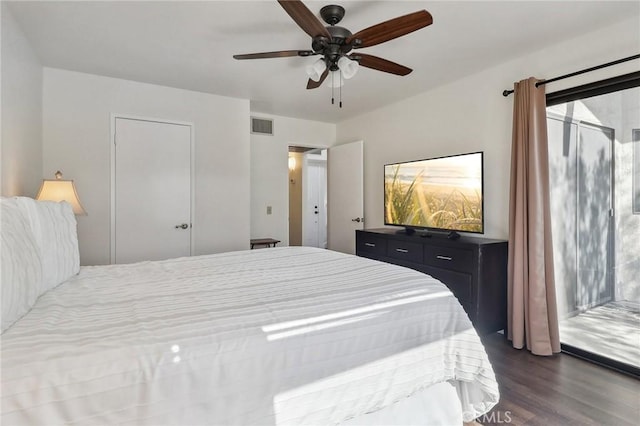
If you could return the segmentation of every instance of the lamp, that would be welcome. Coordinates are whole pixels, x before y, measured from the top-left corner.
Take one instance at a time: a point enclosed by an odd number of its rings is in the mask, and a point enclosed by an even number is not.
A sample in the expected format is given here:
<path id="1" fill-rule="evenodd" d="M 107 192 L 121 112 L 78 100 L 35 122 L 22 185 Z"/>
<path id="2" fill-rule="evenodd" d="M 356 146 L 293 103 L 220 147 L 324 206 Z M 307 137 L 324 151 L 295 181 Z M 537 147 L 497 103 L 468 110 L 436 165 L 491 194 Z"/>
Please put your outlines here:
<path id="1" fill-rule="evenodd" d="M 296 158 L 293 156 L 289 156 L 288 161 L 288 167 L 290 171 L 294 171 L 296 167 Z"/>
<path id="2" fill-rule="evenodd" d="M 330 73 L 327 79 L 327 86 L 331 88 L 341 88 L 344 84 L 344 80 L 347 80 L 353 77 L 357 72 L 359 68 L 359 64 L 357 60 L 352 60 L 344 56 L 342 56 L 333 67 L 330 68 Z"/>
<path id="3" fill-rule="evenodd" d="M 322 75 L 326 68 L 326 64 L 323 58 L 319 58 L 307 67 L 306 71 L 309 78 L 315 81 L 319 81 Z"/>
<path id="4" fill-rule="evenodd" d="M 335 89 L 340 88 L 339 101 L 340 108 L 342 108 L 342 88 L 344 81 L 354 77 L 359 68 L 359 64 L 358 60 L 351 59 L 340 52 L 333 52 L 330 54 L 325 53 L 325 57 L 316 60 L 306 68 L 306 72 L 310 79 L 319 83 L 324 74 L 327 81 L 326 85 L 332 89 L 332 98 L 331 102 L 333 105 L 335 99 L 333 95 Z M 320 85 L 310 85 L 306 88 L 314 88 Z"/>
<path id="5" fill-rule="evenodd" d="M 56 180 L 43 180 L 41 187 L 36 197 L 36 200 L 61 201 L 66 201 L 71 204 L 75 215 L 87 215 L 79 200 L 73 180 L 63 180 L 61 171 L 57 171 L 55 174 Z"/>
<path id="6" fill-rule="evenodd" d="M 344 79 L 349 79 L 353 77 L 357 72 L 359 68 L 359 62 L 355 60 L 350 59 L 345 56 L 343 56 L 338 60 L 337 65 L 341 72 Z"/>

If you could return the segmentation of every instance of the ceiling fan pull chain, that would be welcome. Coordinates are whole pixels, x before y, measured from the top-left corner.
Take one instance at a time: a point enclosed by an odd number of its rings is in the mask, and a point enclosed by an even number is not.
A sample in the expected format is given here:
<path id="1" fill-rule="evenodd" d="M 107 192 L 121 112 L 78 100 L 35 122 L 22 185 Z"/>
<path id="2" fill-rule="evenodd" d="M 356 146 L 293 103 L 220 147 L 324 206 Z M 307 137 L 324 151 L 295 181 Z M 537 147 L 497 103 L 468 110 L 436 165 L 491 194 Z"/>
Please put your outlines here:
<path id="1" fill-rule="evenodd" d="M 331 102 L 333 106 L 335 104 L 334 99 L 334 93 L 335 89 L 334 80 L 334 74 L 332 71 L 331 75 L 332 83 L 331 81 L 332 93 L 332 97 Z"/>
<path id="2" fill-rule="evenodd" d="M 342 108 L 342 83 L 343 85 L 342 78 L 342 72 L 340 71 L 339 70 L 340 74 L 340 80 L 339 97 L 339 108 Z"/>

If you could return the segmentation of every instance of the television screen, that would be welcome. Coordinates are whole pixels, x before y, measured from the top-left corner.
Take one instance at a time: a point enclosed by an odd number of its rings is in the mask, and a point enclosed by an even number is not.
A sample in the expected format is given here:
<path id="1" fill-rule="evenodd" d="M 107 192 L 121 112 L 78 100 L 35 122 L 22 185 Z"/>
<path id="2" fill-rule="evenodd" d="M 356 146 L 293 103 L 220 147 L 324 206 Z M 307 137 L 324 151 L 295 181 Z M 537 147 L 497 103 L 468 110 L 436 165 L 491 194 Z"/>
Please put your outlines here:
<path id="1" fill-rule="evenodd" d="M 384 207 L 385 225 L 393 225 L 426 229 L 483 233 L 483 152 L 473 153 L 384 165 Z"/>

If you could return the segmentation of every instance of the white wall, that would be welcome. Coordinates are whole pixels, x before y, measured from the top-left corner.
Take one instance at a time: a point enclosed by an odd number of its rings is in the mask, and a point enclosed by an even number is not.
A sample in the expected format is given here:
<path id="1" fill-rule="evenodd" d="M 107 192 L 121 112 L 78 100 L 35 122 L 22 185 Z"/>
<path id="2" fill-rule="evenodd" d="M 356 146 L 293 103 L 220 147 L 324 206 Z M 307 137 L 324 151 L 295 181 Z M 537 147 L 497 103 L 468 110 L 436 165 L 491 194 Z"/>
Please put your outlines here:
<path id="1" fill-rule="evenodd" d="M 254 117 L 274 119 L 274 136 L 251 134 L 251 238 L 271 237 L 282 241 L 281 245 L 288 245 L 288 216 L 289 212 L 288 195 L 288 149 L 290 145 L 310 147 L 328 147 L 334 144 L 336 137 L 336 128 L 335 124 L 326 123 L 258 113 L 251 113 Z M 267 216 L 267 206 L 272 206 L 272 214 Z"/>
<path id="2" fill-rule="evenodd" d="M 365 208 L 366 226 L 372 228 L 383 226 L 383 164 L 392 162 L 419 159 L 481 150 L 485 152 L 485 234 L 490 237 L 508 238 L 509 180 L 513 96 L 504 99 L 502 91 L 513 87 L 513 82 L 532 76 L 542 79 L 553 77 L 636 54 L 640 51 L 640 17 L 636 16 L 619 23 L 575 39 L 557 43 L 541 51 L 532 52 L 514 60 L 364 115 L 337 124 L 338 143 L 364 139 Z M 545 89 L 549 92 L 637 70 L 639 61 L 636 61 L 551 84 Z"/>
<path id="3" fill-rule="evenodd" d="M 1 6 L 1 76 L 2 134 L 1 151 L 1 195 L 6 196 L 22 195 L 34 197 L 39 189 L 42 177 L 42 66 L 6 4 L 3 2 Z"/>
<path id="4" fill-rule="evenodd" d="M 110 118 L 113 113 L 194 123 L 195 141 L 195 207 L 193 228 L 195 255 L 249 248 L 249 163 L 249 101 L 105 77 L 44 67 L 43 111 L 43 168 L 45 176 L 51 176 L 59 168 L 68 179 L 74 179 L 81 200 L 89 215 L 78 217 L 79 242 L 82 264 L 104 264 L 110 262 Z"/>

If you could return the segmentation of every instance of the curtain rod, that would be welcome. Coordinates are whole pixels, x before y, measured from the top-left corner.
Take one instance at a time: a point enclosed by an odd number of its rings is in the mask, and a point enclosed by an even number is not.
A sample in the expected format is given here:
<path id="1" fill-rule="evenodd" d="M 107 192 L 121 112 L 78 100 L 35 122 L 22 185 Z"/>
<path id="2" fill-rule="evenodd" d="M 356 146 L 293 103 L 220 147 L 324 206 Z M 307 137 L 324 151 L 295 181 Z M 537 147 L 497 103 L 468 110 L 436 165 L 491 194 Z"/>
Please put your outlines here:
<path id="1" fill-rule="evenodd" d="M 640 58 L 640 54 L 635 55 L 624 58 L 614 61 L 603 64 L 578 71 L 549 79 L 536 82 L 535 86 L 538 87 L 542 85 L 564 79 L 578 75 L 593 71 L 604 68 L 621 63 L 629 61 Z M 514 90 L 504 90 L 502 93 L 505 98 L 514 92 Z"/>

